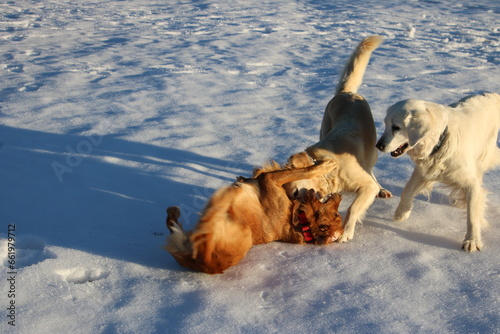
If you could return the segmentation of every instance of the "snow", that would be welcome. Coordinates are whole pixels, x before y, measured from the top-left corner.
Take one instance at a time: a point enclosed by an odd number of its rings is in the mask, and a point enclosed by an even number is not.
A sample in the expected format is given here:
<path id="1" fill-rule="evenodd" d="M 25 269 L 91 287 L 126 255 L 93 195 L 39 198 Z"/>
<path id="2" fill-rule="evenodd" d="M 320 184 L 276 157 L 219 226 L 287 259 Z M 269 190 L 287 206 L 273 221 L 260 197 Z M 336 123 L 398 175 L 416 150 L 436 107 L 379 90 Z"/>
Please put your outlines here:
<path id="1" fill-rule="evenodd" d="M 173 0 L 162 2 L 147 0 L 86 1 L 19 0 L 0 3 L 0 221 L 0 242 L 2 333 L 500 333 L 500 245 L 500 169 L 486 174 L 485 183 L 490 192 L 487 214 L 491 227 L 483 232 L 484 250 L 470 255 L 459 249 L 465 232 L 465 211 L 449 206 L 443 191 L 436 189 L 431 198 L 417 197 L 412 217 L 405 223 L 393 223 L 392 216 L 412 167 L 408 157 L 397 159 L 382 154 L 374 171 L 382 185 L 394 193 L 393 199 L 376 200 L 351 242 L 320 247 L 273 243 L 254 247 L 242 262 L 221 275 L 211 276 L 182 269 L 162 247 L 166 238 L 165 207 L 179 204 L 187 226 L 192 228 L 207 199 L 215 190 L 270 159 L 281 161 L 317 141 L 322 115 L 345 61 L 361 38 L 380 33 L 386 40 L 373 54 L 360 91 L 371 104 L 379 134 L 386 107 L 402 99 L 415 97 L 449 105 L 468 94 L 486 91 L 499 92 L 500 64 L 500 3 L 495 0 L 471 1 L 328 1 L 324 0 L 208 1 Z M 15 274 L 9 274 L 8 229 L 15 237 Z M 11 302 L 15 302 L 15 327 L 8 324 Z M 341 209 L 343 214 L 350 198 L 346 196 Z"/>

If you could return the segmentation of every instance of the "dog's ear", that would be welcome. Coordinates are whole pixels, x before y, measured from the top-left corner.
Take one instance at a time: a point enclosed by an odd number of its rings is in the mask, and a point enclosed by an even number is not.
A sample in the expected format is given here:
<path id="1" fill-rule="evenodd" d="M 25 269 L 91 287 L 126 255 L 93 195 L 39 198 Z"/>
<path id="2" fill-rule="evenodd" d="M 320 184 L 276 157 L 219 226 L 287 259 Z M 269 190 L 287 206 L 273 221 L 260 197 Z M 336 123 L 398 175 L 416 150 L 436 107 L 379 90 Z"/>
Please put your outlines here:
<path id="1" fill-rule="evenodd" d="M 301 215 L 305 215 L 309 220 L 314 214 L 315 209 L 313 207 L 313 203 L 314 205 L 316 200 L 319 203 L 315 198 L 314 201 L 308 201 L 303 199 L 301 200 L 297 199 L 293 201 L 292 218 L 292 225 L 296 227 L 300 225 L 301 225 L 300 216 Z"/>
<path id="2" fill-rule="evenodd" d="M 330 202 L 331 200 L 331 207 L 333 210 L 338 212 L 338 209 L 342 199 L 342 197 L 339 193 L 336 193 L 332 194 L 328 201 Z"/>
<path id="3" fill-rule="evenodd" d="M 413 147 L 423 139 L 426 138 L 422 148 L 423 151 L 427 151 L 436 145 L 443 130 L 447 126 L 448 120 L 448 114 L 442 105 L 426 102 L 425 105 L 425 110 L 414 110 L 409 116 L 410 118 L 408 124 L 408 137 L 410 146 Z"/>
<path id="4" fill-rule="evenodd" d="M 314 160 L 313 162 L 311 158 L 305 151 L 294 154 L 288 159 L 288 165 L 293 168 L 301 168 L 308 167 L 314 165 Z"/>
<path id="5" fill-rule="evenodd" d="M 296 226 L 300 224 L 299 217 L 299 210 L 302 205 L 301 201 L 297 199 L 294 199 L 292 203 L 293 208 L 292 209 L 292 225 L 295 226 Z"/>
<path id="6" fill-rule="evenodd" d="M 409 120 L 407 129 L 408 131 L 408 141 L 411 148 L 418 144 L 418 142 L 428 134 L 430 130 L 430 126 L 425 119 L 425 115 L 419 113 L 409 116 Z"/>

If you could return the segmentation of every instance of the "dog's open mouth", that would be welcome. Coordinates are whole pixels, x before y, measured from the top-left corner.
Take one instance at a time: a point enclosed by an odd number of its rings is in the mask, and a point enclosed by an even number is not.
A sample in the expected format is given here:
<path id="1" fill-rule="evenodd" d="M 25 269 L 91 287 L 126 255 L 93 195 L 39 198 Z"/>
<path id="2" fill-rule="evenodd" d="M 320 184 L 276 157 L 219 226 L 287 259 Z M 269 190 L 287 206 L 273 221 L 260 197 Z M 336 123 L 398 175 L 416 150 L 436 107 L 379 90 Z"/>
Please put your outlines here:
<path id="1" fill-rule="evenodd" d="M 394 157 L 398 157 L 405 153 L 405 152 L 409 145 L 408 143 L 404 143 L 404 144 L 400 146 L 395 150 L 391 152 L 391 156 Z"/>

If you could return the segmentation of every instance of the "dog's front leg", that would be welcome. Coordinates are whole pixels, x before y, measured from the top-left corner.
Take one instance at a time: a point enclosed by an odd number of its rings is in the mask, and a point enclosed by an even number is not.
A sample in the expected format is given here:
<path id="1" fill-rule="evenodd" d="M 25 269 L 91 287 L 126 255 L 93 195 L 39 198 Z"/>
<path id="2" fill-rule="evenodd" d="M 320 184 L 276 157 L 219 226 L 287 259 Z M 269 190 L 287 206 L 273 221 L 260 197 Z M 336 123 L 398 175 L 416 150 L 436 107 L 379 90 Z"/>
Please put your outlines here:
<path id="1" fill-rule="evenodd" d="M 416 167 L 412 174 L 401 195 L 401 199 L 399 204 L 395 212 L 394 220 L 399 222 L 408 219 L 411 213 L 412 208 L 412 204 L 414 197 L 426 186 L 427 182 L 422 175 L 421 171 Z"/>
<path id="2" fill-rule="evenodd" d="M 366 212 L 371 205 L 375 199 L 380 190 L 377 184 L 371 180 L 367 177 L 368 184 L 358 189 L 356 198 L 348 209 L 346 215 L 344 227 L 344 231 L 338 242 L 347 242 L 353 238 L 355 230 L 356 223 L 362 220 Z"/>
<path id="3" fill-rule="evenodd" d="M 485 190 L 477 183 L 467 189 L 466 188 L 467 198 L 467 231 L 462 248 L 468 252 L 480 251 L 483 245 L 481 238 L 481 227 L 485 221 L 484 214 L 485 196 L 486 198 Z"/>

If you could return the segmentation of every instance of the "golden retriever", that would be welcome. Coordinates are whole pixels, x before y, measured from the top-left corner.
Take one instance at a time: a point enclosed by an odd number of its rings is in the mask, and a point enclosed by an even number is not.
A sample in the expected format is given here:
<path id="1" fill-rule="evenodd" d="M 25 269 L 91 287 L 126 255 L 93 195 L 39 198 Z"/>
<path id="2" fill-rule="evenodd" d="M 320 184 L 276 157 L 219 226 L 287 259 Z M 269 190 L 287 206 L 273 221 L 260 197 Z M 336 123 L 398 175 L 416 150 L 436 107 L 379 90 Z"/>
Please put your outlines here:
<path id="1" fill-rule="evenodd" d="M 462 246 L 465 251 L 471 252 L 482 249 L 481 228 L 488 225 L 484 216 L 486 196 L 486 191 L 482 186 L 483 175 L 486 171 L 500 164 L 500 150 L 497 146 L 497 138 L 500 127 L 500 95 L 492 93 L 480 95 L 469 96 L 450 106 L 446 106 L 430 102 L 412 99 L 401 101 L 388 108 L 385 120 L 385 130 L 377 144 L 378 149 L 384 152 L 391 152 L 392 157 L 398 157 L 407 152 L 415 164 L 415 169 L 404 189 L 394 217 L 396 221 L 403 221 L 410 216 L 413 198 L 420 193 L 430 194 L 434 183 L 439 182 L 451 188 L 450 198 L 457 204 L 467 204 L 467 232 Z"/>
<path id="2" fill-rule="evenodd" d="M 325 174 L 335 168 L 335 163 L 328 159 L 314 165 L 310 164 L 304 167 L 283 170 L 276 162 L 255 171 L 252 178 L 239 177 L 232 185 L 219 189 L 210 199 L 195 229 L 190 232 L 185 232 L 178 220 L 180 213 L 179 207 L 168 207 L 167 212 L 167 226 L 171 233 L 165 247 L 173 256 L 180 265 L 209 274 L 221 273 L 241 260 L 252 246 L 273 241 L 300 243 L 329 244 L 342 234 L 342 222 L 337 210 L 342 196 L 335 194 L 325 203 L 319 202 L 314 191 L 310 191 L 302 200 L 290 201 L 282 185 L 303 178 L 310 178 Z"/>
<path id="3" fill-rule="evenodd" d="M 301 180 L 285 185 L 288 193 L 295 197 L 300 198 L 303 192 L 313 188 L 322 196 L 327 196 L 332 193 L 343 192 L 352 192 L 357 195 L 347 211 L 344 223 L 344 232 L 338 242 L 347 242 L 353 238 L 356 223 L 361 220 L 376 197 L 390 197 L 391 193 L 380 186 L 372 172 L 373 167 L 377 161 L 378 153 L 375 147 L 376 141 L 376 130 L 370 107 L 366 100 L 356 93 L 361 83 L 372 52 L 377 48 L 382 41 L 382 37 L 375 35 L 361 41 L 346 64 L 334 97 L 328 104 L 325 110 L 320 132 L 320 141 L 305 150 L 292 156 L 289 162 L 292 167 L 297 162 L 303 163 L 329 159 L 336 161 L 338 167 L 329 173 L 318 178 L 310 178 Z"/>

